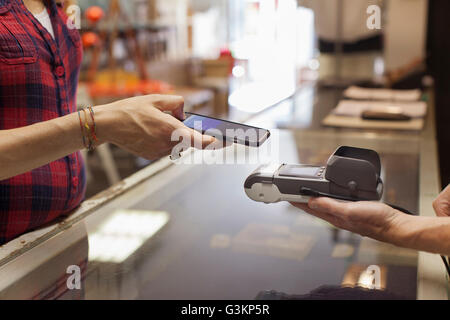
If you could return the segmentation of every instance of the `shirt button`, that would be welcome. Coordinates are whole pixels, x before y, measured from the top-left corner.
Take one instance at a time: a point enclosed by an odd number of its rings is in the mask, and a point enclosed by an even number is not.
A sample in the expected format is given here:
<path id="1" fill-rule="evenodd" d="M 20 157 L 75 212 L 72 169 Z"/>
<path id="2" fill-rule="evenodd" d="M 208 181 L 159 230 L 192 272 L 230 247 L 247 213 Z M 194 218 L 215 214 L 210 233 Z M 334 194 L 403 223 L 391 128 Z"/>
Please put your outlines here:
<path id="1" fill-rule="evenodd" d="M 55 72 L 58 77 L 62 77 L 63 76 L 65 72 L 64 67 L 60 65 L 61 66 L 58 66 L 55 70 Z"/>
<path id="2" fill-rule="evenodd" d="M 73 177 L 72 180 L 72 185 L 75 187 L 79 186 L 78 185 L 78 181 L 79 183 L 78 177 Z"/>

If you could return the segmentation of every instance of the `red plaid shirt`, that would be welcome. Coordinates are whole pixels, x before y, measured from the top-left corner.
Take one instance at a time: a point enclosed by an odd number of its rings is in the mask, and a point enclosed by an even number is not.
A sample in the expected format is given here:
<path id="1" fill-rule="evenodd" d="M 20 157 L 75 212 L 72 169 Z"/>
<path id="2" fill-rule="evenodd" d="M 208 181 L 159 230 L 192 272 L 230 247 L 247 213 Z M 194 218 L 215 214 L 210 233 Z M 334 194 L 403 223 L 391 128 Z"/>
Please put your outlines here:
<path id="1" fill-rule="evenodd" d="M 67 27 L 67 17 L 60 6 L 52 0 L 45 1 L 53 27 L 55 40 L 49 33 L 26 8 L 21 0 L 0 0 L 0 130 L 18 128 L 62 116 L 77 111 L 75 98 L 82 53 L 82 47 L 78 31 Z M 51 221 L 61 215 L 68 213 L 80 203 L 84 196 L 85 186 L 85 177 L 82 156 L 77 152 L 26 173 L 0 181 L 0 244 L 5 242 L 21 234 Z"/>

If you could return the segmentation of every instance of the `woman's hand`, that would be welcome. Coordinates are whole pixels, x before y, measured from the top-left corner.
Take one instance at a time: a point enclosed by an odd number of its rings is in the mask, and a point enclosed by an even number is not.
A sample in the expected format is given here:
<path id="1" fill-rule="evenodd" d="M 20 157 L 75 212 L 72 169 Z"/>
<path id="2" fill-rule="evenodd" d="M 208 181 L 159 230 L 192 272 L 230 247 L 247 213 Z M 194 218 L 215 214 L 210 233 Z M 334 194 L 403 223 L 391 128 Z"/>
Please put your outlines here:
<path id="1" fill-rule="evenodd" d="M 322 197 L 320 198 L 311 198 L 307 204 L 303 203 L 290 203 L 293 205 L 309 213 L 326 221 L 339 228 L 343 229 L 379 240 L 394 243 L 399 243 L 402 239 L 401 225 L 409 220 L 409 216 L 382 203 L 366 201 L 352 202 L 345 202 L 339 201 L 329 198 Z"/>
<path id="2" fill-rule="evenodd" d="M 450 216 L 450 183 L 438 196 L 433 202 L 433 207 L 435 212 L 437 216 L 444 217 L 446 217 Z"/>
<path id="3" fill-rule="evenodd" d="M 110 142 L 134 154 L 149 159 L 155 159 L 170 154 L 172 149 L 179 141 L 172 141 L 172 134 L 176 129 L 184 137 L 190 138 L 190 145 L 204 148 L 212 143 L 217 142 L 215 138 L 204 135 L 185 126 L 180 120 L 184 120 L 184 114 L 183 110 L 184 102 L 183 98 L 179 96 L 167 95 L 145 95 L 117 101 L 110 104 L 94 107 L 97 125 L 97 135 L 100 142 Z"/>
<path id="4" fill-rule="evenodd" d="M 176 150 L 185 149 L 191 146 L 202 148 L 208 146 L 212 149 L 223 147 L 222 142 L 186 127 L 180 120 L 184 119 L 183 107 L 184 103 L 183 97 L 167 95 L 147 95 L 122 100 L 109 104 L 93 107 L 94 111 L 98 144 L 104 142 L 110 142 L 137 155 L 150 159 L 155 159 L 170 154 L 173 147 L 177 146 Z M 82 149 L 84 146 L 80 129 L 80 120 L 78 114 L 74 112 L 65 116 L 14 129 L 0 130 L 0 181 L 42 166 L 50 162 Z"/>

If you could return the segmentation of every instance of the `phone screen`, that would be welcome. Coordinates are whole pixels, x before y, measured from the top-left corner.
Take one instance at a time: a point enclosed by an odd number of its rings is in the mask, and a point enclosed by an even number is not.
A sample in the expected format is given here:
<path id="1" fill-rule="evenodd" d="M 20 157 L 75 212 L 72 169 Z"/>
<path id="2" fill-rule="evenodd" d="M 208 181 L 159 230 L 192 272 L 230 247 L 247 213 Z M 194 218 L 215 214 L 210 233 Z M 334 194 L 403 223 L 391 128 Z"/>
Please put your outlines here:
<path id="1" fill-rule="evenodd" d="M 230 141 L 251 146 L 259 146 L 270 136 L 270 132 L 268 130 L 238 123 L 214 118 L 192 113 L 185 112 L 186 118 L 183 122 L 188 127 L 203 133 L 208 134 L 215 135 L 219 130 L 224 140 Z M 215 129 L 217 130 L 210 130 Z"/>
<path id="2" fill-rule="evenodd" d="M 290 176 L 304 178 L 317 178 L 318 174 L 325 169 L 320 168 L 322 167 L 315 166 L 293 165 L 284 165 L 280 170 L 278 174 L 281 176 Z"/>

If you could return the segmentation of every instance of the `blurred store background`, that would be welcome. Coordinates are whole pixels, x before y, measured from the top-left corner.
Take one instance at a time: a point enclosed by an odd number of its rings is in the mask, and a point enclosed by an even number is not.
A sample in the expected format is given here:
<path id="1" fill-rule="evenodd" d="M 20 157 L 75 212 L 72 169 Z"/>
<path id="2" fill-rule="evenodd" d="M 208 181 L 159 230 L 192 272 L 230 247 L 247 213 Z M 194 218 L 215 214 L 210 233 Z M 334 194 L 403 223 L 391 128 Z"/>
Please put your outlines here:
<path id="1" fill-rule="evenodd" d="M 79 106 L 100 104 L 134 95 L 157 93 L 181 95 L 185 97 L 186 109 L 237 121 L 245 121 L 258 114 L 265 113 L 264 125 L 269 127 L 283 127 L 308 128 L 314 125 L 317 114 L 313 107 L 317 86 L 342 89 L 351 85 L 367 85 L 375 87 L 410 88 L 429 86 L 433 81 L 425 70 L 428 5 L 427 0 L 399 1 L 366 0 L 362 1 L 257 0 L 72 0 L 64 2 L 69 12 L 81 17 L 80 32 L 85 49 L 78 98 Z M 90 153 L 84 153 L 88 159 L 88 197 L 104 189 L 149 164 L 147 160 L 135 157 L 111 145 L 105 145 Z M 374 12 L 366 11 L 372 4 L 379 8 L 380 28 L 368 28 L 366 21 Z M 81 11 L 74 10 L 73 4 L 78 5 Z"/>

